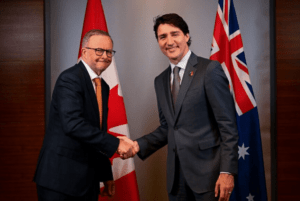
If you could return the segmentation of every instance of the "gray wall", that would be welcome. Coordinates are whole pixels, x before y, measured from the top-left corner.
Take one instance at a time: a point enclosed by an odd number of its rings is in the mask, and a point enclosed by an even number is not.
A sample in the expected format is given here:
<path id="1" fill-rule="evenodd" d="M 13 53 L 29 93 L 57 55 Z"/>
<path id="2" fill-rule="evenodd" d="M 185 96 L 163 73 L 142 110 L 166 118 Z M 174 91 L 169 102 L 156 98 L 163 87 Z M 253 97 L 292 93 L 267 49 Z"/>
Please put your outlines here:
<path id="1" fill-rule="evenodd" d="M 173 12 L 177 13 L 185 19 L 189 26 L 192 39 L 191 50 L 198 55 L 208 58 L 210 54 L 210 50 L 218 1 L 198 0 L 125 0 L 102 0 L 104 10 L 109 31 L 114 41 L 114 48 L 117 52 L 115 58 L 123 93 L 127 114 L 131 138 L 135 139 L 154 130 L 159 125 L 155 95 L 153 83 L 154 78 L 168 66 L 168 60 L 160 51 L 153 30 L 153 18 L 158 15 Z M 270 171 L 270 60 L 269 27 L 269 0 L 235 0 L 234 2 L 242 36 L 250 75 L 257 101 L 261 127 L 268 194 L 270 199 L 270 188 L 271 184 Z M 76 63 L 87 0 L 46 0 L 46 6 L 50 6 L 51 54 L 51 93 L 59 73 Z M 141 201 L 152 200 L 167 200 L 166 183 L 166 148 L 163 148 L 144 162 L 135 156 L 136 171 Z"/>

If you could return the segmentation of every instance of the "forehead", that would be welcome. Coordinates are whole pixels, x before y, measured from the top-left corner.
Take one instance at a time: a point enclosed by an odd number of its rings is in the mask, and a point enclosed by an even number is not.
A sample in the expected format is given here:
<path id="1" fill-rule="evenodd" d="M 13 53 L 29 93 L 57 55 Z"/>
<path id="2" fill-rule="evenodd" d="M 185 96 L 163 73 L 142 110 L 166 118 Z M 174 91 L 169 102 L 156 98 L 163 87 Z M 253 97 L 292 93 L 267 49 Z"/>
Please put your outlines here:
<path id="1" fill-rule="evenodd" d="M 157 31 L 157 35 L 167 34 L 173 32 L 179 32 L 183 33 L 180 28 L 177 27 L 171 24 L 160 24 Z"/>
<path id="2" fill-rule="evenodd" d="M 88 42 L 88 46 L 92 47 L 93 48 L 111 49 L 113 48 L 113 45 L 111 40 L 109 36 L 101 35 L 95 35 L 91 36 Z"/>

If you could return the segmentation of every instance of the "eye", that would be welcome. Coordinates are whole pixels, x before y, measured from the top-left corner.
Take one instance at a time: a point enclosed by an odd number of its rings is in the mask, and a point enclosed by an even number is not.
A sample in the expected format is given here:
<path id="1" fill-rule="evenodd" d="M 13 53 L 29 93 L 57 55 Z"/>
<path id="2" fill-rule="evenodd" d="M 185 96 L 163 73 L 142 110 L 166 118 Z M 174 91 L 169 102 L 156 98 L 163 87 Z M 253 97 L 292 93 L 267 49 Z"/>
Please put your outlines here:
<path id="1" fill-rule="evenodd" d="M 100 48 L 96 48 L 98 49 L 94 49 L 98 52 L 101 52 L 101 54 L 104 50 Z"/>
<path id="2" fill-rule="evenodd" d="M 167 37 L 164 35 L 160 35 L 162 36 L 159 36 L 160 41 L 161 40 Z"/>

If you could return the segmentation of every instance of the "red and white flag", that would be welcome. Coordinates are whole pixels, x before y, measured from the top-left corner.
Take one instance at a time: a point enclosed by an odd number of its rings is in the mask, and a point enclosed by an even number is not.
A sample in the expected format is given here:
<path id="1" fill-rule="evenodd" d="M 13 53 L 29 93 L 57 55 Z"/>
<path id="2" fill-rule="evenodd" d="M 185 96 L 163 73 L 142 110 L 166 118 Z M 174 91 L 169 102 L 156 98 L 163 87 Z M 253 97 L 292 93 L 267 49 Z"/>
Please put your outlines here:
<path id="1" fill-rule="evenodd" d="M 108 127 L 108 133 L 115 136 L 122 136 L 124 135 L 130 138 L 126 114 L 125 107 L 122 94 L 117 71 L 115 62 L 114 57 L 110 66 L 103 72 L 102 77 L 106 81 L 110 88 L 110 92 L 108 104 L 108 108 L 109 108 L 107 125 Z M 110 159 L 112 163 L 113 174 L 115 182 L 116 188 L 116 192 L 114 198 L 108 200 L 119 201 L 139 201 L 139 195 L 134 164 L 134 162 L 132 158 L 125 160 L 121 159 L 118 154 L 116 154 Z M 78 59 L 82 58 L 81 57 L 81 43 L 84 36 L 89 30 L 95 29 L 99 29 L 108 32 L 104 13 L 102 5 L 101 0 L 88 0 L 86 10 L 80 44 Z M 103 201 L 109 199 L 106 197 L 101 197 L 100 195 L 99 200 Z M 103 188 L 103 184 L 101 182 L 101 188 Z"/>
<path id="2" fill-rule="evenodd" d="M 250 80 L 249 72 L 246 61 L 246 58 L 243 46 L 242 38 L 234 5 L 232 0 L 219 0 L 216 18 L 210 59 L 219 61 L 221 64 L 230 84 L 230 89 L 235 102 L 237 125 L 239 137 L 238 148 L 238 152 L 239 156 L 238 161 L 238 174 L 235 178 L 235 186 L 230 198 L 230 201 L 254 201 L 267 201 L 267 193 L 265 179 L 264 166 L 258 112 L 253 90 Z"/>

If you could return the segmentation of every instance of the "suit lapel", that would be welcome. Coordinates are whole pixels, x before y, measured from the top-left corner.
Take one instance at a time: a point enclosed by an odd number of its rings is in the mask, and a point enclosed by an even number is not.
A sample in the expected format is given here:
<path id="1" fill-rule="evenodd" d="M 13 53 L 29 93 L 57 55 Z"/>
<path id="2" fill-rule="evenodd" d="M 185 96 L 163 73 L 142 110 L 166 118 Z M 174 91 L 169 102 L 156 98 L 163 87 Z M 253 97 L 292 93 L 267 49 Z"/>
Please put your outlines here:
<path id="1" fill-rule="evenodd" d="M 182 105 L 183 101 L 191 83 L 194 77 L 193 75 L 191 77 L 190 72 L 192 72 L 192 70 L 194 75 L 196 72 L 197 68 L 195 67 L 198 62 L 197 61 L 197 57 L 196 55 L 192 53 L 188 61 L 185 71 L 180 88 L 176 102 L 175 109 L 175 119 L 177 119 Z"/>
<path id="2" fill-rule="evenodd" d="M 103 113 L 102 120 L 102 128 L 105 132 L 107 130 L 107 126 L 108 106 L 107 108 L 108 104 L 109 92 L 109 88 L 107 84 L 104 80 L 105 79 L 101 79 L 102 91 L 102 109 Z"/>
<path id="3" fill-rule="evenodd" d="M 97 99 L 93 85 L 91 81 L 91 79 L 83 63 L 80 61 L 78 64 L 81 68 L 83 72 L 83 74 L 85 81 L 86 86 L 85 86 L 87 90 L 90 97 L 91 97 L 90 99 L 92 104 L 93 110 L 95 113 L 96 118 L 98 118 L 98 122 L 100 122 L 99 115 L 99 111 L 98 106 Z"/>

